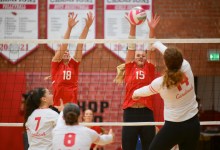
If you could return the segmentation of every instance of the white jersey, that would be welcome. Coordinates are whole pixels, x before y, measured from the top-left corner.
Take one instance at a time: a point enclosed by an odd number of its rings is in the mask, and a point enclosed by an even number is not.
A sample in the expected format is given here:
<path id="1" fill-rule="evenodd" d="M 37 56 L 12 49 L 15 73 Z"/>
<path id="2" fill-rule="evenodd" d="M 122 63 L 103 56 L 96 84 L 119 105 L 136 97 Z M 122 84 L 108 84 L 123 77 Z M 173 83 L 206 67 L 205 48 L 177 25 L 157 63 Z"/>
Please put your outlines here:
<path id="1" fill-rule="evenodd" d="M 55 126 L 58 118 L 58 113 L 57 113 L 49 108 L 45 109 L 38 109 L 34 110 L 32 114 L 29 117 L 25 125 L 27 130 L 29 146 L 29 150 L 48 150 L 52 149 L 52 130 Z"/>
<path id="2" fill-rule="evenodd" d="M 189 63 L 185 60 L 184 60 L 181 67 L 181 71 L 185 74 L 186 78 L 184 80 L 178 87 L 174 87 L 169 89 L 166 88 L 166 86 L 162 87 L 163 79 L 165 77 L 162 76 L 153 80 L 151 84 L 147 86 L 141 88 L 135 91 L 133 96 L 147 96 L 158 93 L 160 94 L 164 101 L 164 119 L 168 121 L 177 122 L 181 122 L 189 119 L 196 115 L 198 112 L 198 104 L 196 100 L 196 97 L 194 89 L 194 79 L 192 71 Z"/>
<path id="3" fill-rule="evenodd" d="M 110 135 L 100 135 L 95 131 L 89 128 L 79 125 L 66 125 L 63 119 L 63 113 L 60 113 L 60 115 L 56 126 L 53 131 L 53 150 L 89 150 L 91 146 L 92 142 L 93 143 L 101 145 L 107 144 L 111 142 L 112 142 L 113 137 Z M 100 144 L 100 142 L 102 139 L 102 144 Z"/>

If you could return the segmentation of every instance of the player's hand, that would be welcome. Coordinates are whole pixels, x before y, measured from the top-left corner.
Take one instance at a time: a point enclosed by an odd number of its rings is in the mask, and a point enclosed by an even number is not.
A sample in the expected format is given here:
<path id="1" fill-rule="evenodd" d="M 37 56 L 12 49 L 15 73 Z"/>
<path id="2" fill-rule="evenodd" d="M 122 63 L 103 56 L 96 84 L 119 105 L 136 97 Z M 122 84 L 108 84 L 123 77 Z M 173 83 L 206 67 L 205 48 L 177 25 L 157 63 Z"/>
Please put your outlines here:
<path id="1" fill-rule="evenodd" d="M 53 106 L 58 109 L 59 112 L 63 111 L 64 107 L 63 101 L 64 100 L 60 99 L 60 106 Z"/>
<path id="2" fill-rule="evenodd" d="M 94 20 L 94 16 L 93 16 L 92 12 L 88 12 L 90 13 L 87 13 L 87 18 L 85 18 L 86 25 L 84 25 L 88 28 L 90 28 L 90 27 L 92 24 Z"/>
<path id="3" fill-rule="evenodd" d="M 151 29 L 155 29 L 158 24 L 160 20 L 160 15 L 159 17 L 156 13 L 154 16 L 153 15 L 150 21 L 148 18 L 146 18 L 147 20 L 148 27 Z"/>
<path id="4" fill-rule="evenodd" d="M 136 101 L 136 100 L 141 99 L 139 98 L 141 97 L 132 95 L 132 99 Z"/>
<path id="5" fill-rule="evenodd" d="M 46 81 L 51 79 L 51 76 L 47 76 L 43 78 L 45 79 L 43 80 L 47 80 Z"/>
<path id="6" fill-rule="evenodd" d="M 129 25 L 135 27 L 137 25 L 132 24 L 128 16 L 128 13 L 125 13 L 125 19 L 131 24 Z"/>
<path id="7" fill-rule="evenodd" d="M 72 29 L 72 28 L 80 21 L 76 20 L 77 16 L 78 15 L 73 12 L 69 12 L 71 13 L 68 13 L 68 28 Z"/>
<path id="8" fill-rule="evenodd" d="M 110 129 L 108 135 L 112 135 L 113 139 L 112 138 L 112 143 L 114 140 L 114 134 L 112 130 L 113 129 Z"/>

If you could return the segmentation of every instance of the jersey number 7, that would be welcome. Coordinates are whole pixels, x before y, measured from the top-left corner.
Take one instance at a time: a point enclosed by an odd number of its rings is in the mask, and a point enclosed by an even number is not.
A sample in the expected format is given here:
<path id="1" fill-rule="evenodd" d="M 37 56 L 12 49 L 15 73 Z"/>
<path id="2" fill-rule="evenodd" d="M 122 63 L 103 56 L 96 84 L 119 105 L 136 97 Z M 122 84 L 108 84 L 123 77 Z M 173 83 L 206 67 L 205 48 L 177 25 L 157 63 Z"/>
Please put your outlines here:
<path id="1" fill-rule="evenodd" d="M 35 130 L 36 132 L 38 130 L 41 118 L 42 117 L 35 117 L 35 120 L 37 120 L 37 124 Z"/>

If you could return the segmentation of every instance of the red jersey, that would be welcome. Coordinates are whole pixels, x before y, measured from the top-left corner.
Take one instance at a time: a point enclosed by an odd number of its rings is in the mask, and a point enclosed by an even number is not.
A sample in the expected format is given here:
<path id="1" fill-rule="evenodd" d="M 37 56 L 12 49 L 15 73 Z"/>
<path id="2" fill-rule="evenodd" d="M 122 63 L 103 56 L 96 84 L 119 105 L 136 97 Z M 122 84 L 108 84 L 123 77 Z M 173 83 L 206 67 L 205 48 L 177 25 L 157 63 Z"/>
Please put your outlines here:
<path id="1" fill-rule="evenodd" d="M 148 108 L 152 110 L 153 110 L 152 97 L 143 97 L 138 100 L 139 101 L 134 101 L 132 98 L 133 91 L 139 88 L 147 85 L 151 83 L 155 77 L 155 68 L 153 64 L 146 62 L 143 68 L 138 67 L 136 63 L 134 62 L 130 62 L 125 65 L 125 79 L 126 93 L 123 105 L 123 109 L 125 109 L 131 106 L 136 103 L 140 103 L 144 105 Z"/>
<path id="2" fill-rule="evenodd" d="M 52 73 L 51 71 L 52 79 L 52 84 L 54 95 L 53 100 L 54 98 L 54 105 L 60 105 L 60 99 L 62 99 L 64 104 L 70 102 L 77 103 L 77 98 L 78 80 L 78 71 L 79 65 L 80 63 L 75 61 L 74 59 L 70 59 L 69 63 L 66 66 L 62 61 L 60 62 L 53 62 L 51 63 Z"/>

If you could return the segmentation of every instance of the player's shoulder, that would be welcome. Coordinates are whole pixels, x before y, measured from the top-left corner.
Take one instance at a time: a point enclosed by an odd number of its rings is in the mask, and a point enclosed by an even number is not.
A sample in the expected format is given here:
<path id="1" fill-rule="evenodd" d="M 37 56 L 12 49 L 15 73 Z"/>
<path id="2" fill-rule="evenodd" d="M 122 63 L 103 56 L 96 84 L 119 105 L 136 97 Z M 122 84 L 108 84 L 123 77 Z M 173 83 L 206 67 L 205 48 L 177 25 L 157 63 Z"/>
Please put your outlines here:
<path id="1" fill-rule="evenodd" d="M 185 72 L 191 68 L 191 67 L 188 61 L 184 59 L 181 67 L 181 71 Z"/>
<path id="2" fill-rule="evenodd" d="M 125 63 L 125 69 L 127 70 L 131 70 L 129 69 L 135 68 L 136 63 L 134 61 L 130 61 L 130 62 Z"/>
<path id="3" fill-rule="evenodd" d="M 61 64 L 63 63 L 62 59 L 61 61 L 51 61 L 52 66 L 54 63 L 54 65 Z"/>
<path id="4" fill-rule="evenodd" d="M 70 63 L 77 64 L 81 63 L 79 61 L 74 58 L 71 58 L 69 62 Z"/>
<path id="5" fill-rule="evenodd" d="M 147 61 L 146 60 L 145 67 L 149 68 L 149 67 L 153 69 L 155 69 L 155 65 L 154 65 L 151 63 Z"/>
<path id="6" fill-rule="evenodd" d="M 78 126 L 77 127 L 83 131 L 88 132 L 93 132 L 91 133 L 96 132 L 90 128 L 80 125 Z"/>
<path id="7" fill-rule="evenodd" d="M 49 113 L 57 115 L 59 115 L 56 111 L 50 108 L 47 109 Z"/>
<path id="8" fill-rule="evenodd" d="M 45 112 L 41 112 L 48 116 L 54 117 L 58 117 L 60 115 L 58 113 L 50 108 L 48 108 L 43 111 Z"/>

